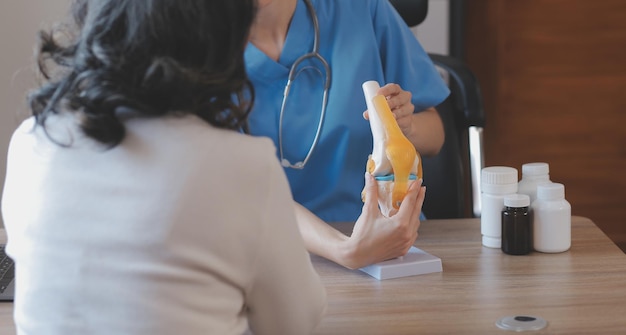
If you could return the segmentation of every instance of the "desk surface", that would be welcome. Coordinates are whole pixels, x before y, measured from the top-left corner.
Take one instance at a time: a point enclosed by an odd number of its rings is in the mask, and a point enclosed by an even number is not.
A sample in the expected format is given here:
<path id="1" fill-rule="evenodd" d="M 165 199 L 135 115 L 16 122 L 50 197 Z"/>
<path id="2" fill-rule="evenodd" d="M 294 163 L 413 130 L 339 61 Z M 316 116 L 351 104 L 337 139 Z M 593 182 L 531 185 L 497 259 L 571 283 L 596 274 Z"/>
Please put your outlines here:
<path id="1" fill-rule="evenodd" d="M 529 315 L 540 316 L 548 321 L 548 327 L 531 334 L 623 334 L 626 329 L 626 255 L 587 218 L 572 217 L 572 248 L 568 252 L 557 254 L 534 253 L 524 256 L 509 256 L 496 249 L 481 247 L 480 224 L 478 219 L 423 221 L 416 246 L 443 259 L 443 272 L 379 281 L 358 270 L 349 270 L 316 256 L 311 257 L 327 288 L 329 306 L 326 315 L 315 334 L 501 334 L 514 333 L 498 329 L 494 323 L 501 317 L 512 315 Z M 0 303 L 0 335 L 16 334 L 12 319 L 12 303 Z M 343 224 L 338 227 L 344 231 L 350 231 L 352 224 Z M 4 240 L 4 231 L 0 232 L 0 240 Z"/>
<path id="2" fill-rule="evenodd" d="M 314 265 L 320 274 L 327 289 L 329 303 L 327 313 L 315 334 L 494 334 L 515 333 L 498 329 L 494 323 L 502 317 L 513 315 L 530 315 L 542 317 L 548 321 L 548 326 L 535 334 L 626 334 L 626 256 L 591 220 L 581 217 L 572 217 L 572 248 L 565 253 L 553 254 L 532 253 L 524 256 L 506 255 L 499 250 L 481 247 L 480 219 L 444 220 L 423 221 L 416 246 L 442 259 L 443 272 L 379 281 L 360 271 L 350 271 L 319 257 L 313 256 Z M 338 227 L 345 232 L 351 230 L 350 223 Z"/>

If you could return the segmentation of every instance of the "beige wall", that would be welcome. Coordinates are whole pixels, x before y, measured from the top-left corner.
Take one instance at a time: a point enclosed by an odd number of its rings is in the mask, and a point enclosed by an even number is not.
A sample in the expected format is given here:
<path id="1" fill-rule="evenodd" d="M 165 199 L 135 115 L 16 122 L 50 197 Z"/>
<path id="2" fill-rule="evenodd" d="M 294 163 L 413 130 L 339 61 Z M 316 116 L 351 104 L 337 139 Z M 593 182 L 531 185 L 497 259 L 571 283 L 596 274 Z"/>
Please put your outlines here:
<path id="1" fill-rule="evenodd" d="M 36 39 L 36 33 L 40 28 L 48 26 L 66 13 L 66 7 L 70 0 L 1 0 L 0 5 L 0 51 L 0 92 L 0 190 L 4 185 L 4 179 L 6 167 L 6 154 L 11 134 L 19 122 L 27 112 L 25 98 L 27 90 L 35 85 L 34 74 L 32 70 L 32 61 L 33 49 Z"/>
<path id="2" fill-rule="evenodd" d="M 449 5 L 450 7 L 449 0 L 430 0 L 427 17 L 419 26 L 412 28 L 414 33 L 427 52 L 432 53 L 447 55 L 449 54 Z"/>

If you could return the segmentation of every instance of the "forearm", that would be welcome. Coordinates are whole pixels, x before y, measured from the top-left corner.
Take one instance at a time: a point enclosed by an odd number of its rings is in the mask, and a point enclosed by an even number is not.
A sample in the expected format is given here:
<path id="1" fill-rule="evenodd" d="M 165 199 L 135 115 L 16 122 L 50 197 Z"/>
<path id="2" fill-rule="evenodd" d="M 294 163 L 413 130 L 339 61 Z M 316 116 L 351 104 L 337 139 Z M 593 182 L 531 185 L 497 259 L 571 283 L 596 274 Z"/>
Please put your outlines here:
<path id="1" fill-rule="evenodd" d="M 320 219 L 314 214 L 300 204 L 294 202 L 296 211 L 296 216 L 298 225 L 308 251 L 312 253 L 330 260 L 347 268 L 354 268 L 353 260 L 351 260 L 349 248 L 349 237 L 345 235 Z"/>
<path id="2" fill-rule="evenodd" d="M 372 175 L 366 174 L 366 197 L 362 212 L 355 224 L 353 231 L 349 237 L 337 230 L 320 219 L 301 205 L 294 202 L 297 222 L 306 247 L 309 252 L 318 255 L 350 269 L 355 269 L 382 261 L 398 257 L 406 254 L 417 238 L 417 233 L 420 223 L 419 218 L 425 194 L 425 188 L 421 186 L 421 179 L 411 185 L 397 213 L 391 217 L 386 217 L 381 213 L 378 203 L 378 186 Z"/>
<path id="3" fill-rule="evenodd" d="M 412 114 L 412 120 L 411 131 L 406 136 L 413 144 L 418 152 L 422 155 L 429 156 L 436 155 L 443 145 L 445 138 L 445 134 L 442 121 L 438 113 L 435 108 L 430 108 L 421 112 Z"/>

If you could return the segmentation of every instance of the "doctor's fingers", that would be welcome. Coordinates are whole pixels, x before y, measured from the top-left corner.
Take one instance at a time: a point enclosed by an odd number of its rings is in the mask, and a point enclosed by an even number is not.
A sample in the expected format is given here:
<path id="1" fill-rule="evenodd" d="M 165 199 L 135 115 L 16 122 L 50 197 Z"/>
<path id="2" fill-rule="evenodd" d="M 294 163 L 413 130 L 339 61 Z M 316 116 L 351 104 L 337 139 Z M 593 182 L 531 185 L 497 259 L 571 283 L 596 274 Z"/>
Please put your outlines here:
<path id="1" fill-rule="evenodd" d="M 399 94 L 399 93 L 403 91 L 400 85 L 393 83 L 388 83 L 378 89 L 377 94 L 382 95 L 388 98 Z"/>
<path id="2" fill-rule="evenodd" d="M 379 90 L 378 92 L 386 97 L 389 107 L 393 110 L 401 107 L 405 105 L 412 105 L 411 100 L 412 96 L 411 92 L 403 90 L 399 85 L 395 84 L 388 84 Z"/>
<path id="3" fill-rule="evenodd" d="M 415 110 L 415 107 L 410 98 L 406 100 L 394 97 L 388 100 L 389 105 L 396 119 L 400 119 L 412 115 Z M 409 95 L 411 94 L 407 92 Z"/>

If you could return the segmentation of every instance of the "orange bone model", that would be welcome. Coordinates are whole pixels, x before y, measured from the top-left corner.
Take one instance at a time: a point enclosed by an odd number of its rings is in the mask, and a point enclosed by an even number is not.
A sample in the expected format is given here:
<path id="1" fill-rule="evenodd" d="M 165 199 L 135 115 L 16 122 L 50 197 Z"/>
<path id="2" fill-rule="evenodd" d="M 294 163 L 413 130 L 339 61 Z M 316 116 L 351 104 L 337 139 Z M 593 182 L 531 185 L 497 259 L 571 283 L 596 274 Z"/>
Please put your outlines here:
<path id="1" fill-rule="evenodd" d="M 373 149 L 366 166 L 367 171 L 376 177 L 386 176 L 391 174 L 395 175 L 391 194 L 391 204 L 396 210 L 408 191 L 410 174 L 414 173 L 418 178 L 422 178 L 421 158 L 414 146 L 403 134 L 384 96 L 376 94 L 380 86 L 374 80 L 363 83 L 363 88 L 367 102 L 369 119 L 373 137 Z M 380 202 L 385 203 L 384 197 L 389 197 L 389 194 L 379 194 Z"/>

